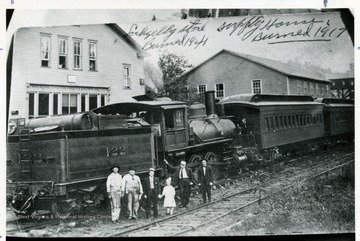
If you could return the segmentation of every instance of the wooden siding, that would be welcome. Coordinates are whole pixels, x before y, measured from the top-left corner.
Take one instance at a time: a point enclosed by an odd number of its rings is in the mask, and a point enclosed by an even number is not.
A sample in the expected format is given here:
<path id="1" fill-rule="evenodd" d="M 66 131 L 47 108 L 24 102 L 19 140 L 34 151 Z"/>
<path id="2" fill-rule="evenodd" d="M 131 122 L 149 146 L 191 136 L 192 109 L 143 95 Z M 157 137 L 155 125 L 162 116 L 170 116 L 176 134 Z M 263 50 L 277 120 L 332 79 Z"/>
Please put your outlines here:
<path id="1" fill-rule="evenodd" d="M 137 51 L 127 44 L 125 40 L 108 27 L 103 24 L 99 25 L 63 26 L 40 28 L 22 28 L 17 31 L 14 38 L 14 43 L 10 105 L 10 112 L 16 110 L 20 113 L 15 117 L 21 116 L 28 117 L 28 102 L 26 94 L 28 84 L 58 85 L 70 87 L 109 87 L 109 104 L 121 101 L 133 101 L 132 96 L 140 95 L 145 93 L 144 85 L 140 85 L 140 79 L 144 79 L 143 59 L 137 57 Z M 40 55 L 41 47 L 40 38 L 41 34 L 46 34 L 51 36 L 51 44 L 50 67 L 41 67 Z M 67 69 L 58 69 L 58 41 L 59 37 L 66 37 L 68 41 Z M 74 38 L 82 40 L 82 70 L 73 70 L 73 42 Z M 96 41 L 97 45 L 97 71 L 89 71 L 89 41 Z M 131 89 L 124 89 L 123 82 L 123 64 L 127 64 L 131 65 Z M 68 74 L 77 78 L 75 83 L 68 83 Z M 52 87 L 52 92 L 57 92 L 56 88 Z M 10 116 L 11 119 L 16 116 Z"/>

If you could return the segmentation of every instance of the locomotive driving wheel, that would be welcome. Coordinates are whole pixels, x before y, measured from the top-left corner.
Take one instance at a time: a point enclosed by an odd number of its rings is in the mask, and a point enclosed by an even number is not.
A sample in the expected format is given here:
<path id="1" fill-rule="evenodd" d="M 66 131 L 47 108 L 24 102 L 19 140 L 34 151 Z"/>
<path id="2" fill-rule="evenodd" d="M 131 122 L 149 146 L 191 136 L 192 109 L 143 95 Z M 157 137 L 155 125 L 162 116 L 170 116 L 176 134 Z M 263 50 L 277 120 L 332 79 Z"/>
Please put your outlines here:
<path id="1" fill-rule="evenodd" d="M 198 180 L 198 175 L 197 171 L 202 159 L 200 155 L 194 154 L 189 158 L 189 159 L 187 163 L 187 166 L 192 170 L 196 180 Z"/>
<path id="2" fill-rule="evenodd" d="M 51 204 L 51 213 L 53 214 L 54 218 L 65 219 L 69 217 L 73 209 L 73 206 L 76 205 L 73 201 L 62 200 L 60 201 L 52 201 Z"/>
<path id="3" fill-rule="evenodd" d="M 212 167 L 213 173 L 213 179 L 216 180 L 220 178 L 221 174 L 222 167 L 219 165 L 215 164 L 218 160 L 218 159 L 217 155 L 213 152 L 207 152 L 204 157 L 207 161 L 209 166 L 210 165 Z"/>

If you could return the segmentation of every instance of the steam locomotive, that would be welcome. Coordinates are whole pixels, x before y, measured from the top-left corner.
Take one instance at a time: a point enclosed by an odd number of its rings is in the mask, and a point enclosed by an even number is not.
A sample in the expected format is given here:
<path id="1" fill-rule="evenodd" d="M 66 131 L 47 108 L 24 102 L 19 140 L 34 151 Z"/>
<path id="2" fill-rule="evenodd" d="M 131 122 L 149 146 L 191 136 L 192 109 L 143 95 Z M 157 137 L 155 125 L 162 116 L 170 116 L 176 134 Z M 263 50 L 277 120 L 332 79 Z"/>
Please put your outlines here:
<path id="1" fill-rule="evenodd" d="M 214 177 L 242 172 L 244 165 L 249 162 L 261 162 L 264 158 L 260 152 L 280 146 L 287 146 L 293 143 L 340 134 L 353 134 L 354 108 L 353 103 L 337 103 L 324 99 L 322 103 L 314 101 L 313 97 L 264 95 L 250 95 L 229 97 L 216 104 L 214 91 L 207 91 L 205 95 L 205 105 L 197 104 L 187 107 L 183 102 L 173 101 L 142 101 L 112 104 L 95 109 L 88 112 L 26 120 L 23 118 L 10 120 L 7 144 L 7 203 L 17 215 L 30 215 L 36 210 L 49 210 L 57 217 L 66 217 L 74 207 L 84 204 L 95 205 L 105 199 L 105 183 L 111 167 L 116 164 L 121 167 L 120 173 L 125 174 L 131 164 L 140 175 L 146 173 L 150 167 L 154 167 L 159 175 L 164 176 L 167 171 L 163 163 L 164 158 L 176 165 L 180 159 L 185 159 L 190 167 L 196 168 L 204 157 L 214 169 Z M 232 116 L 227 118 L 224 113 Z"/>

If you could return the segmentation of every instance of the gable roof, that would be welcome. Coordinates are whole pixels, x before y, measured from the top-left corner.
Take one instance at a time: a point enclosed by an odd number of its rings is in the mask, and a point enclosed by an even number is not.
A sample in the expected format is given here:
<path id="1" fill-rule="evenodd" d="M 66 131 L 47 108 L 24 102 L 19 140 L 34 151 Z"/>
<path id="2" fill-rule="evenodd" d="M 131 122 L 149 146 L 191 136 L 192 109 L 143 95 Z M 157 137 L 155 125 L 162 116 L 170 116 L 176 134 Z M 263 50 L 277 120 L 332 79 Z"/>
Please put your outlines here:
<path id="1" fill-rule="evenodd" d="M 198 65 L 186 72 L 184 75 L 187 75 L 195 70 L 204 64 L 222 53 L 228 53 L 233 55 L 250 61 L 266 67 L 272 69 L 276 71 L 284 74 L 288 76 L 293 76 L 316 80 L 321 81 L 329 82 L 330 81 L 326 80 L 324 76 L 323 76 L 319 73 L 313 71 L 309 71 L 305 69 L 295 66 L 278 61 L 270 59 L 263 58 L 246 54 L 243 54 L 225 49 L 222 50 Z"/>
<path id="2" fill-rule="evenodd" d="M 104 24 L 107 26 L 117 33 L 120 36 L 133 48 L 143 57 L 149 57 L 150 55 L 145 51 L 144 51 L 140 45 L 115 23 L 106 23 L 108 24 Z"/>

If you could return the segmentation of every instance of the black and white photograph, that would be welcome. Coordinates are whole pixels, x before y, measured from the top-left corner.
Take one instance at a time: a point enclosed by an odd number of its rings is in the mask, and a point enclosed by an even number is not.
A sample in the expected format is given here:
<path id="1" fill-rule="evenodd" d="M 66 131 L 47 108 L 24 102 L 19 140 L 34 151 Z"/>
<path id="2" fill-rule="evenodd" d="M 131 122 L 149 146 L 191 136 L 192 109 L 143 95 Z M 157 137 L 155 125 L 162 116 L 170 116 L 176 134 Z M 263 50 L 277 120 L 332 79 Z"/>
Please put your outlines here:
<path id="1" fill-rule="evenodd" d="M 173 4 L 135 5 L 95 6 L 86 9 L 83 5 L 48 7 L 16 7 L 16 0 L 11 0 L 2 11 L 6 16 L 6 29 L 1 48 L 5 71 L 3 75 L 3 110 L 6 114 L 2 174 L 1 180 L 3 228 L 0 232 L 0 241 L 5 238 L 73 238 L 241 236 L 266 238 L 272 236 L 293 238 L 306 236 L 337 240 L 355 240 L 355 73 L 356 57 L 355 2 L 342 6 L 328 0 L 319 1 L 314 7 L 296 4 L 287 7 L 237 4 Z"/>

